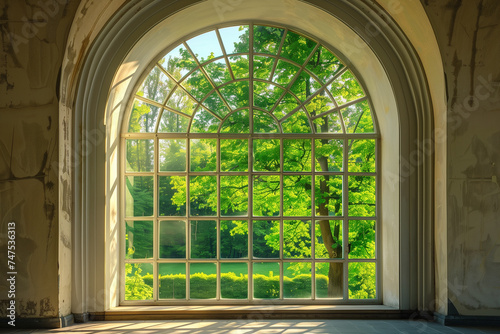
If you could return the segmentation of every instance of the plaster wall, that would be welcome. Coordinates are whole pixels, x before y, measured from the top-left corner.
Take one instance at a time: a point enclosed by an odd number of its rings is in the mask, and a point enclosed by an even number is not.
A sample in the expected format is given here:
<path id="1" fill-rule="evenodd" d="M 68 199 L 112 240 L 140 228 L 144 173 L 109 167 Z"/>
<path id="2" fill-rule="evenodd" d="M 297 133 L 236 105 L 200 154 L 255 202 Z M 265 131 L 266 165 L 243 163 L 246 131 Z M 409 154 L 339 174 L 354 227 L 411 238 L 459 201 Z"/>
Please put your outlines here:
<path id="1" fill-rule="evenodd" d="M 73 1 L 23 1 L 7 0 L 0 3 L 1 46 L 0 69 L 0 249 L 2 268 L 0 272 L 0 317 L 5 317 L 8 290 L 6 265 L 7 249 L 7 222 L 16 222 L 16 308 L 18 316 L 33 318 L 54 318 L 69 312 L 67 299 L 60 300 L 60 291 L 70 288 L 70 281 L 59 279 L 59 268 L 65 264 L 59 261 L 60 246 L 68 248 L 61 253 L 69 253 L 71 246 L 68 234 L 60 234 L 58 208 L 58 148 L 59 144 L 58 107 L 58 77 L 65 49 L 66 39 L 77 3 Z"/>
<path id="2" fill-rule="evenodd" d="M 433 26 L 440 47 L 447 83 L 447 180 L 448 220 L 447 231 L 447 277 L 449 305 L 448 314 L 453 315 L 500 315 L 500 287 L 497 282 L 500 275 L 500 179 L 500 66 L 498 59 L 500 52 L 499 33 L 500 3 L 495 0 L 452 1 L 422 0 L 423 4 Z"/>

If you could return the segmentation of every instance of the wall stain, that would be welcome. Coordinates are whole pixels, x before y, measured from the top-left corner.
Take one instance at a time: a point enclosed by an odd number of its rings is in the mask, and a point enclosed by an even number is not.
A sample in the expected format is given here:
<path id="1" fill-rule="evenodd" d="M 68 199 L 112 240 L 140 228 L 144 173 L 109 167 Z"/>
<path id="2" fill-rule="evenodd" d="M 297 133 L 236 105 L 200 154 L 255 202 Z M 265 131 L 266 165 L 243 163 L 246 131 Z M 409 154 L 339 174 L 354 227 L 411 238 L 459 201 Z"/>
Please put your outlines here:
<path id="1" fill-rule="evenodd" d="M 477 49 L 477 38 L 479 30 L 479 25 L 480 19 L 482 15 L 483 9 L 483 0 L 481 0 L 478 6 L 478 11 L 472 42 L 471 54 L 470 71 L 470 93 L 469 91 L 470 96 L 469 105 L 473 108 L 474 101 L 473 96 L 474 98 L 475 88 L 474 82 L 475 78 L 476 61 Z"/>
<path id="2" fill-rule="evenodd" d="M 453 37 L 455 24 L 457 16 L 459 10 L 462 5 L 462 0 L 452 0 L 448 2 L 447 7 L 452 9 L 453 11 L 448 33 L 448 46 L 451 46 L 452 40 Z"/>
<path id="3" fill-rule="evenodd" d="M 46 316 L 52 316 L 54 315 L 56 310 L 55 309 L 50 300 L 51 299 L 47 297 L 40 300 L 40 311 L 39 316 L 43 317 Z"/>

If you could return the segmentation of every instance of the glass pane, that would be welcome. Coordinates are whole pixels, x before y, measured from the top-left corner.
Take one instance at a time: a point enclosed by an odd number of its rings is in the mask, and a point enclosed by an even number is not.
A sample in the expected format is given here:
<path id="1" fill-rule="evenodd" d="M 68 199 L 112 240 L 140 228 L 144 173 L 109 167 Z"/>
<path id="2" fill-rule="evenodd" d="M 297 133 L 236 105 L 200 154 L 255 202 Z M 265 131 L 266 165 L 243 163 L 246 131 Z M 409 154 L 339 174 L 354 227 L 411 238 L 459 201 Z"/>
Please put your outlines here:
<path id="1" fill-rule="evenodd" d="M 153 258 L 153 221 L 127 221 L 126 224 L 125 240 L 126 246 L 125 253 L 126 251 L 126 259 L 140 259 Z"/>
<path id="2" fill-rule="evenodd" d="M 306 68 L 317 76 L 324 84 L 328 82 L 343 67 L 339 59 L 328 50 L 322 46 L 316 50 L 314 55 L 312 56 L 307 65 Z"/>
<path id="3" fill-rule="evenodd" d="M 190 139 L 190 171 L 216 171 L 217 144 L 217 139 Z"/>
<path id="4" fill-rule="evenodd" d="M 288 93 L 279 101 L 279 102 L 277 106 L 275 108 L 273 112 L 273 115 L 279 119 L 279 120 L 290 113 L 298 108 L 300 104 L 299 103 L 297 99 L 292 95 Z"/>
<path id="5" fill-rule="evenodd" d="M 292 220 L 294 221 L 283 221 L 283 258 L 311 258 L 311 221 Z"/>
<path id="6" fill-rule="evenodd" d="M 190 71 L 196 67 L 197 65 L 191 55 L 183 44 L 181 44 L 174 49 L 165 56 L 159 63 L 178 81 L 183 77 Z"/>
<path id="7" fill-rule="evenodd" d="M 167 110 L 164 110 L 161 117 L 159 126 L 158 131 L 160 133 L 186 133 L 188 129 L 190 119 L 189 118 Z"/>
<path id="8" fill-rule="evenodd" d="M 166 171 L 179 171 L 181 172 L 186 171 L 186 139 L 159 139 L 159 169 L 161 172 Z"/>
<path id="9" fill-rule="evenodd" d="M 137 94 L 146 98 L 162 104 L 165 100 L 169 93 L 176 84 L 158 67 L 156 65 L 151 71 L 139 88 Z"/>
<path id="10" fill-rule="evenodd" d="M 222 53 L 218 39 L 215 31 L 209 31 L 209 32 L 199 35 L 187 41 L 187 43 L 191 50 L 197 58 L 200 63 L 202 63 L 207 60 L 221 56 L 222 56 Z"/>
<path id="11" fill-rule="evenodd" d="M 253 142 L 254 165 L 253 168 L 254 171 L 280 171 L 280 139 L 254 139 Z"/>
<path id="12" fill-rule="evenodd" d="M 129 125 L 128 132 L 136 133 L 155 132 L 156 122 L 160 112 L 160 108 L 156 106 L 149 104 L 143 102 L 137 99 L 135 99 L 132 111 L 130 115 Z"/>
<path id="13" fill-rule="evenodd" d="M 159 176 L 159 216 L 186 216 L 186 177 L 182 176 Z"/>
<path id="14" fill-rule="evenodd" d="M 254 109 L 253 114 L 254 114 L 253 118 L 254 124 L 253 123 L 255 133 L 280 133 L 279 127 L 274 118 L 269 114 L 263 111 L 257 110 Z"/>
<path id="15" fill-rule="evenodd" d="M 219 32 L 225 48 L 226 54 L 237 53 L 247 53 L 249 50 L 248 42 L 249 30 L 249 26 L 245 25 L 246 26 L 236 26 L 219 29 Z"/>
<path id="16" fill-rule="evenodd" d="M 279 263 L 265 262 L 261 262 L 259 263 L 253 263 L 253 272 L 254 294 L 254 298 L 265 299 L 276 299 L 280 298 L 280 267 Z"/>
<path id="17" fill-rule="evenodd" d="M 315 229 L 315 258 L 325 258 L 338 259 L 343 258 L 342 247 L 342 221 L 333 221 L 324 220 L 320 221 L 317 221 Z"/>
<path id="18" fill-rule="evenodd" d="M 283 298 L 305 298 L 310 299 L 312 295 L 311 272 L 311 263 L 297 262 L 284 262 L 283 265 L 284 272 L 283 283 Z"/>
<path id="19" fill-rule="evenodd" d="M 217 212 L 217 176 L 190 176 L 190 214 L 193 216 L 214 216 Z"/>
<path id="20" fill-rule="evenodd" d="M 229 60 L 235 79 L 238 79 L 249 78 L 249 61 L 248 56 L 244 55 L 245 56 L 228 56 Z M 248 84 L 247 82 L 247 86 L 248 88 Z"/>
<path id="21" fill-rule="evenodd" d="M 159 298 L 162 299 L 186 299 L 186 263 L 159 263 Z"/>
<path id="22" fill-rule="evenodd" d="M 282 128 L 284 133 L 311 133 L 311 129 L 308 117 L 304 111 L 299 110 L 286 119 L 282 124 Z"/>
<path id="23" fill-rule="evenodd" d="M 253 221 L 253 256 L 256 258 L 279 258 L 280 240 L 280 236 L 279 232 L 280 228 L 278 221 Z M 279 275 L 279 271 L 275 273 Z"/>
<path id="24" fill-rule="evenodd" d="M 363 101 L 350 106 L 343 109 L 341 111 L 343 117 L 346 130 L 349 133 L 374 133 L 374 128 L 373 123 L 370 112 L 370 109 L 367 101 Z"/>
<path id="25" fill-rule="evenodd" d="M 281 55 L 282 56 L 296 62 L 301 66 L 306 60 L 316 45 L 317 43 L 298 34 L 291 31 L 288 31 L 282 48 Z"/>
<path id="26" fill-rule="evenodd" d="M 247 81 L 238 81 L 222 87 L 221 86 L 220 91 L 222 96 L 233 110 L 240 108 L 249 107 L 249 85 Z"/>
<path id="27" fill-rule="evenodd" d="M 221 276 L 221 298 L 226 299 L 248 299 L 248 265 L 245 263 L 221 263 L 221 270 L 220 268 Z"/>
<path id="28" fill-rule="evenodd" d="M 271 74 L 271 73 L 275 59 L 271 57 L 258 56 L 254 56 L 253 71 L 254 69 L 254 78 L 266 80 L 268 80 Z"/>
<path id="29" fill-rule="evenodd" d="M 315 142 L 316 171 L 321 172 L 339 172 L 343 171 L 342 167 L 343 161 L 343 140 L 333 139 L 316 139 Z"/>
<path id="30" fill-rule="evenodd" d="M 221 172 L 237 172 L 241 171 L 244 172 L 248 171 L 248 139 L 221 139 L 220 143 L 221 149 Z"/>
<path id="31" fill-rule="evenodd" d="M 267 111 L 270 111 L 276 102 L 280 98 L 284 91 L 283 89 L 275 85 L 265 82 L 256 81 L 254 84 L 254 105 Z"/>
<path id="32" fill-rule="evenodd" d="M 284 87 L 287 87 L 299 70 L 299 67 L 298 67 L 287 62 L 282 60 L 279 60 L 276 67 L 272 81 Z"/>
<path id="33" fill-rule="evenodd" d="M 342 192 L 343 188 L 342 181 L 343 177 L 339 175 L 316 175 L 315 194 L 315 205 L 316 215 L 321 216 L 343 216 L 342 203 Z"/>
<path id="34" fill-rule="evenodd" d="M 248 216 L 248 176 L 220 176 L 220 208 L 222 216 Z"/>
<path id="35" fill-rule="evenodd" d="M 331 109 L 335 108 L 335 104 L 332 101 L 328 96 L 324 94 L 324 90 L 312 98 L 306 105 L 306 109 L 311 116 L 313 117 L 321 114 L 331 110 Z"/>
<path id="36" fill-rule="evenodd" d="M 204 259 L 217 257 L 217 227 L 215 221 L 191 221 L 191 240 L 190 244 L 191 248 L 190 253 L 190 258 L 200 258 Z"/>
<path id="37" fill-rule="evenodd" d="M 349 172 L 362 172 L 366 173 L 371 172 L 375 172 L 375 139 L 367 139 L 363 140 L 357 139 L 359 140 L 349 140 Z"/>
<path id="38" fill-rule="evenodd" d="M 211 299 L 216 298 L 217 277 L 216 273 L 217 271 L 217 267 L 215 263 L 190 263 L 190 299 Z"/>
<path id="39" fill-rule="evenodd" d="M 126 216 L 128 217 L 153 216 L 153 176 L 129 176 L 125 178 L 126 184 L 126 195 L 125 193 L 126 201 Z"/>
<path id="40" fill-rule="evenodd" d="M 191 125 L 190 132 L 193 133 L 217 133 L 220 122 L 213 114 L 201 107 L 195 114 Z"/>
<path id="41" fill-rule="evenodd" d="M 339 106 L 354 100 L 362 97 L 365 95 L 361 86 L 358 82 L 354 76 L 351 71 L 347 70 L 334 81 L 332 83 L 328 88 L 332 94 L 333 97 Z"/>
<path id="42" fill-rule="evenodd" d="M 311 139 L 283 139 L 284 153 L 284 171 L 311 171 Z"/>
<path id="43" fill-rule="evenodd" d="M 183 221 L 160 221 L 159 226 L 160 241 L 159 239 L 160 246 L 159 253 L 160 258 L 179 258 L 186 259 L 186 223 Z"/>
<path id="44" fill-rule="evenodd" d="M 284 29 L 272 27 L 264 26 L 259 26 L 255 25 L 254 28 L 254 53 L 260 53 L 277 54 L 282 38 L 284 34 Z"/>
<path id="45" fill-rule="evenodd" d="M 349 176 L 349 216 L 358 217 L 374 217 L 376 213 L 376 180 L 374 176 Z"/>
<path id="46" fill-rule="evenodd" d="M 248 225 L 247 221 L 220 221 L 220 258 L 248 258 Z"/>
<path id="47" fill-rule="evenodd" d="M 349 265 L 349 282 L 348 286 L 349 290 L 349 299 L 376 299 L 376 264 L 368 262 L 350 262 Z"/>
<path id="48" fill-rule="evenodd" d="M 182 86 L 198 101 L 202 101 L 207 95 L 213 91 L 213 87 L 212 85 L 201 71 L 200 69 L 196 69 L 186 80 L 183 81 Z"/>
<path id="49" fill-rule="evenodd" d="M 127 157 L 126 166 L 126 172 L 152 172 L 154 169 L 154 140 L 131 139 L 127 139 L 126 142 Z"/>
<path id="50" fill-rule="evenodd" d="M 125 300 L 153 300 L 153 265 L 150 263 L 126 263 L 125 266 Z"/>
<path id="51" fill-rule="evenodd" d="M 232 79 L 230 71 L 224 58 L 212 62 L 204 66 L 204 68 L 208 75 L 215 84 L 217 86 L 226 83 Z"/>
<path id="52" fill-rule="evenodd" d="M 203 104 L 206 108 L 222 118 L 226 116 L 230 111 L 224 103 L 217 92 L 215 92 L 208 96 L 207 98 L 203 103 Z"/>
<path id="53" fill-rule="evenodd" d="M 353 221 L 349 221 L 349 258 L 356 259 L 373 259 L 376 257 L 375 252 L 375 220 L 355 220 Z"/>
<path id="54" fill-rule="evenodd" d="M 311 216 L 311 189 L 312 181 L 310 175 L 296 175 L 292 176 L 286 175 L 283 178 L 283 216 Z"/>
<path id="55" fill-rule="evenodd" d="M 313 127 L 317 133 L 343 133 L 341 119 L 338 112 L 333 112 L 313 120 Z"/>
<path id="56" fill-rule="evenodd" d="M 316 265 L 316 298 L 343 298 L 343 263 L 335 263 L 317 262 Z"/>
<path id="57" fill-rule="evenodd" d="M 249 133 L 249 114 L 248 110 L 241 110 L 232 113 L 224 122 L 221 128 L 220 133 Z"/>
<path id="58" fill-rule="evenodd" d="M 178 111 L 188 115 L 192 115 L 197 105 L 197 102 L 190 98 L 186 91 L 179 87 L 177 87 L 173 93 L 169 98 L 166 105 L 171 108 Z"/>
<path id="59" fill-rule="evenodd" d="M 313 95 L 317 91 L 323 86 L 306 72 L 303 70 L 295 81 L 290 90 L 302 101 L 304 101 Z"/>
<path id="60" fill-rule="evenodd" d="M 265 176 L 262 175 L 254 177 L 253 202 L 253 214 L 256 216 L 278 216 L 280 213 L 280 177 L 277 175 L 273 175 Z"/>

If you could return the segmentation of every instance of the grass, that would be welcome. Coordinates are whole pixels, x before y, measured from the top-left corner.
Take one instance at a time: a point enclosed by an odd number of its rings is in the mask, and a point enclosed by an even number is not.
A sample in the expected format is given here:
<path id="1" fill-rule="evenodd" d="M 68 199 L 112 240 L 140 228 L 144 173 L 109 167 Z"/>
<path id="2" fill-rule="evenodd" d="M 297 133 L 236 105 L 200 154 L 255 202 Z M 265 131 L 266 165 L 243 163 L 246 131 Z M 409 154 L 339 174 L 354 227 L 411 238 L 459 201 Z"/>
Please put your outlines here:
<path id="1" fill-rule="evenodd" d="M 178 274 L 181 273 L 185 274 L 185 263 L 170 263 L 168 264 L 160 264 L 159 269 L 160 275 Z M 273 275 L 279 275 L 277 263 L 264 262 L 254 267 L 254 274 L 259 274 L 269 276 L 269 272 L 273 271 Z M 197 263 L 192 265 L 191 269 L 192 273 L 195 273 L 216 274 L 216 265 L 212 263 Z M 237 275 L 243 274 L 247 274 L 246 269 L 246 263 L 223 263 L 223 270 L 226 272 L 233 272 Z M 294 270 L 285 270 L 285 276 L 294 277 Z"/>

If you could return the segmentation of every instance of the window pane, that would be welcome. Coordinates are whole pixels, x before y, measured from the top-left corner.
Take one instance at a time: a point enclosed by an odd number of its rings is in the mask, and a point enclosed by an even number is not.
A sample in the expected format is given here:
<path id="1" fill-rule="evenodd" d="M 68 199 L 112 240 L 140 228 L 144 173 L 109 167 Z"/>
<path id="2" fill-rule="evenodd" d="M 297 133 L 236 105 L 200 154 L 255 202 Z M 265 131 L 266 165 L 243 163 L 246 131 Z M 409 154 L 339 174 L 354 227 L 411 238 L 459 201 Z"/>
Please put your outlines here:
<path id="1" fill-rule="evenodd" d="M 253 256 L 256 258 L 279 258 L 280 241 L 279 230 L 280 229 L 278 221 L 253 221 Z"/>
<path id="2" fill-rule="evenodd" d="M 254 73 L 254 78 L 268 80 L 270 76 L 275 59 L 271 57 L 258 56 L 254 56 L 254 64 L 253 62 L 254 68 L 253 67 Z"/>
<path id="3" fill-rule="evenodd" d="M 248 299 L 248 267 L 247 263 L 221 263 L 221 270 L 220 268 L 221 276 L 221 298 L 226 299 Z"/>
<path id="4" fill-rule="evenodd" d="M 309 123 L 309 119 L 305 112 L 301 110 L 299 110 L 286 119 L 282 124 L 283 133 L 312 133 L 311 128 Z"/>
<path id="5" fill-rule="evenodd" d="M 249 50 L 248 42 L 249 26 L 232 26 L 234 27 L 223 28 L 219 30 L 220 35 L 223 42 L 226 53 L 228 54 L 240 52 L 248 52 Z"/>
<path id="6" fill-rule="evenodd" d="M 141 133 L 147 132 L 150 133 L 155 131 L 156 121 L 159 115 L 160 110 L 157 106 L 145 103 L 140 100 L 136 99 L 134 102 L 133 109 L 131 113 L 129 123 L 129 127 L 128 132 Z"/>
<path id="7" fill-rule="evenodd" d="M 308 57 L 316 45 L 315 42 L 300 35 L 292 31 L 288 31 L 282 48 L 281 55 L 282 56 L 296 62 L 300 65 L 302 65 Z M 300 47 L 296 46 L 300 45 Z"/>
<path id="8" fill-rule="evenodd" d="M 342 247 L 342 221 L 333 221 L 323 220 L 316 223 L 315 236 L 315 258 L 327 258 L 338 259 L 343 258 Z"/>
<path id="9" fill-rule="evenodd" d="M 159 176 L 159 216 L 186 216 L 186 177 L 182 176 Z"/>
<path id="10" fill-rule="evenodd" d="M 261 262 L 259 263 L 253 263 L 253 270 L 254 292 L 254 298 L 265 299 L 276 299 L 280 298 L 280 268 L 279 263 L 267 262 Z"/>
<path id="11" fill-rule="evenodd" d="M 271 109 L 282 94 L 283 94 L 284 90 L 278 86 L 271 84 L 267 82 L 255 81 L 254 84 L 254 105 L 265 110 L 266 111 L 270 111 Z"/>
<path id="12" fill-rule="evenodd" d="M 364 259 L 375 259 L 375 220 L 355 220 L 353 221 L 349 221 L 349 258 Z"/>
<path id="13" fill-rule="evenodd" d="M 344 133 L 342 126 L 342 122 L 338 112 L 333 112 L 313 120 L 313 126 L 317 134 L 318 133 Z"/>
<path id="14" fill-rule="evenodd" d="M 221 184 L 220 187 L 220 197 L 221 215 L 226 216 L 248 216 L 248 176 L 221 176 L 220 179 Z"/>
<path id="15" fill-rule="evenodd" d="M 343 263 L 331 262 L 333 263 L 321 262 L 317 262 L 315 274 L 316 274 L 316 298 L 343 298 Z"/>
<path id="16" fill-rule="evenodd" d="M 346 130 L 349 133 L 373 133 L 374 129 L 373 122 L 371 118 L 370 109 L 367 101 L 363 101 L 347 107 L 341 110 L 341 113 L 343 117 Z"/>
<path id="17" fill-rule="evenodd" d="M 195 115 L 194 115 L 190 129 L 190 133 L 217 133 L 220 122 L 214 115 L 203 108 L 199 108 Z"/>
<path id="18" fill-rule="evenodd" d="M 224 86 L 220 88 L 221 96 L 226 100 L 228 104 L 233 110 L 239 108 L 245 107 L 248 108 L 249 106 L 248 99 L 249 101 L 249 85 L 247 81 L 236 81 Z"/>
<path id="19" fill-rule="evenodd" d="M 153 215 L 153 176 L 128 176 L 126 179 L 126 216 L 130 217 L 151 216 Z"/>
<path id="20" fill-rule="evenodd" d="M 190 253 L 190 258 L 203 258 L 201 259 L 216 258 L 217 256 L 217 227 L 215 221 L 191 221 L 191 237 L 190 244 L 191 248 Z"/>
<path id="21" fill-rule="evenodd" d="M 284 29 L 272 27 L 264 26 L 254 26 L 254 53 L 261 53 L 276 54 L 280 45 L 282 38 L 284 34 Z"/>
<path id="22" fill-rule="evenodd" d="M 188 45 L 195 55 L 200 63 L 202 62 L 222 55 L 222 53 L 218 39 L 215 31 L 211 31 L 206 33 L 199 35 L 187 41 Z"/>
<path id="23" fill-rule="evenodd" d="M 153 258 L 153 221 L 127 221 L 126 224 L 126 233 L 125 237 L 126 247 L 125 251 L 126 253 L 126 259 L 138 259 Z"/>
<path id="24" fill-rule="evenodd" d="M 190 97 L 185 90 L 178 86 L 173 93 L 172 93 L 167 102 L 166 105 L 174 110 L 188 115 L 192 115 L 194 111 L 197 106 L 197 102 Z"/>
<path id="25" fill-rule="evenodd" d="M 241 110 L 233 113 L 226 119 L 221 128 L 220 133 L 249 133 L 249 110 Z"/>
<path id="26" fill-rule="evenodd" d="M 204 66 L 204 68 L 208 75 L 217 86 L 225 83 L 232 79 L 228 67 L 224 58 L 212 62 Z"/>
<path id="27" fill-rule="evenodd" d="M 150 263 L 126 263 L 125 266 L 125 300 L 153 300 L 153 265 Z"/>
<path id="28" fill-rule="evenodd" d="M 350 262 L 349 265 L 349 285 L 348 283 L 349 291 L 349 299 L 376 299 L 376 264 L 368 262 Z"/>
<path id="29" fill-rule="evenodd" d="M 195 68 L 197 64 L 192 57 L 183 44 L 181 44 L 173 50 L 166 55 L 160 62 L 165 69 L 177 80 L 180 80 L 184 76 L 191 70 Z M 180 59 L 183 62 L 179 62 Z"/>
<path id="30" fill-rule="evenodd" d="M 277 175 L 260 175 L 254 177 L 253 202 L 253 210 L 254 216 L 278 216 L 280 213 L 280 177 Z"/>
<path id="31" fill-rule="evenodd" d="M 322 83 L 326 83 L 343 67 L 340 61 L 337 57 L 324 47 L 320 46 L 315 52 L 315 53 L 310 59 L 306 67 L 310 71 L 317 75 L 322 82 Z"/>
<path id="32" fill-rule="evenodd" d="M 283 293 L 283 298 L 311 298 L 312 294 L 311 273 L 311 263 L 297 262 L 284 262 Z"/>
<path id="33" fill-rule="evenodd" d="M 253 139 L 253 148 L 254 162 L 253 171 L 280 171 L 280 139 Z"/>
<path id="34" fill-rule="evenodd" d="M 293 176 L 285 175 L 283 178 L 283 216 L 311 216 L 311 175 L 303 175 Z"/>
<path id="35" fill-rule="evenodd" d="M 220 258 L 248 258 L 248 221 L 220 221 Z"/>
<path id="36" fill-rule="evenodd" d="M 275 120 L 271 115 L 266 112 L 254 109 L 253 114 L 253 119 L 254 123 L 253 125 L 255 133 L 280 133 L 279 127 Z"/>
<path id="37" fill-rule="evenodd" d="M 317 216 L 342 216 L 343 213 L 342 208 L 342 192 L 343 188 L 342 181 L 343 177 L 338 175 L 316 175 L 315 194 L 315 208 Z"/>
<path id="38" fill-rule="evenodd" d="M 159 263 L 159 299 L 186 299 L 186 263 Z"/>
<path id="39" fill-rule="evenodd" d="M 191 139 L 190 144 L 191 145 L 190 150 L 190 171 L 216 171 L 217 143 L 217 139 Z"/>
<path id="40" fill-rule="evenodd" d="M 284 153 L 284 171 L 296 171 L 300 172 L 311 171 L 311 139 L 283 139 Z"/>
<path id="41" fill-rule="evenodd" d="M 375 172 L 375 139 L 366 139 L 362 140 L 358 139 L 359 140 L 349 140 L 349 172 L 361 172 L 366 173 L 371 172 Z"/>
<path id="42" fill-rule="evenodd" d="M 127 155 L 126 172 L 152 172 L 154 169 L 154 140 L 126 139 Z"/>
<path id="43" fill-rule="evenodd" d="M 376 213 L 376 204 L 375 206 L 376 199 L 375 176 L 349 176 L 349 216 L 358 217 L 373 217 Z"/>
<path id="44" fill-rule="evenodd" d="M 221 140 L 221 172 L 242 171 L 248 171 L 248 139 L 227 139 L 225 140 Z"/>
<path id="45" fill-rule="evenodd" d="M 299 67 L 295 66 L 288 62 L 281 60 L 279 60 L 276 67 L 273 78 L 272 80 L 280 85 L 284 87 L 287 87 L 299 70 Z"/>
<path id="46" fill-rule="evenodd" d="M 332 140 L 324 139 L 316 139 L 315 142 L 316 171 L 323 172 L 342 172 L 343 156 L 343 140 L 331 139 Z"/>
<path id="47" fill-rule="evenodd" d="M 159 171 L 186 171 L 186 139 L 159 139 Z"/>
<path id="48" fill-rule="evenodd" d="M 186 133 L 188 129 L 189 123 L 189 118 L 170 111 L 168 110 L 164 110 L 161 117 L 158 130 L 159 133 Z"/>
<path id="49" fill-rule="evenodd" d="M 288 258 L 311 258 L 311 221 L 292 220 L 294 221 L 283 221 L 283 257 Z"/>
<path id="50" fill-rule="evenodd" d="M 362 88 L 354 76 L 351 71 L 347 70 L 334 81 L 329 87 L 330 92 L 339 106 L 364 96 L 364 93 Z"/>
<path id="51" fill-rule="evenodd" d="M 216 298 L 217 277 L 216 273 L 217 271 L 217 267 L 215 263 L 190 263 L 190 299 L 211 299 Z"/>
<path id="52" fill-rule="evenodd" d="M 190 214 L 193 216 L 214 216 L 217 212 L 217 176 L 192 176 L 190 179 Z"/>
<path id="53" fill-rule="evenodd" d="M 160 243 L 159 248 L 160 246 L 159 254 L 160 258 L 179 258 L 186 259 L 186 223 L 183 221 L 161 221 L 159 224 Z"/>
<path id="54" fill-rule="evenodd" d="M 146 98 L 162 104 L 173 87 L 175 87 L 175 83 L 156 65 L 151 71 L 142 84 L 136 94 Z"/>

